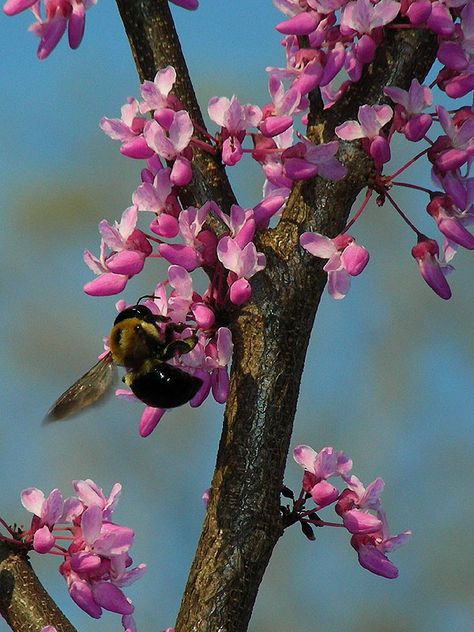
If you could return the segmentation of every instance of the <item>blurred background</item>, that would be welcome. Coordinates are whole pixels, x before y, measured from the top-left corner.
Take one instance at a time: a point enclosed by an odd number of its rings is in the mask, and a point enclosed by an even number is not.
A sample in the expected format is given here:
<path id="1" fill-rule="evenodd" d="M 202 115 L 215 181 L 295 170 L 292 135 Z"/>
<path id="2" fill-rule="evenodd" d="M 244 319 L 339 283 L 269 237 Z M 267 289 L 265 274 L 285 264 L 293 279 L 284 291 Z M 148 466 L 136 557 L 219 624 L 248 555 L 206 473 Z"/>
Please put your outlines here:
<path id="1" fill-rule="evenodd" d="M 35 60 L 36 40 L 27 30 L 31 16 L 0 17 L 2 115 L 0 119 L 0 174 L 2 191 L 1 230 L 2 374 L 0 449 L 2 468 L 0 515 L 9 523 L 30 521 L 18 500 L 21 489 L 34 485 L 48 492 L 58 486 L 65 496 L 71 493 L 70 480 L 91 477 L 108 492 L 117 479 L 124 488 L 115 519 L 135 529 L 134 561 L 148 563 L 147 576 L 127 590 L 136 605 L 136 619 L 141 632 L 156 632 L 173 625 L 203 519 L 201 495 L 211 479 L 221 427 L 223 408 L 210 402 L 195 411 L 186 406 L 168 414 L 148 439 L 138 437 L 137 427 L 141 406 L 114 399 L 75 420 L 44 427 L 40 420 L 58 395 L 95 362 L 115 314 L 115 297 L 94 299 L 83 294 L 81 286 L 93 276 L 81 261 L 84 247 L 99 252 L 98 221 L 119 219 L 138 183 L 141 165 L 119 155 L 119 145 L 104 136 L 97 125 L 102 116 L 117 117 L 127 95 L 139 96 L 137 76 L 115 3 L 103 1 L 89 11 L 84 43 L 73 53 L 64 40 L 45 62 Z M 473 457 L 474 371 L 472 253 L 460 252 L 454 263 L 458 269 L 450 278 L 454 298 L 444 303 L 422 281 L 409 252 L 415 237 L 389 208 L 369 208 L 351 232 L 371 253 L 371 263 L 343 302 L 322 299 L 307 359 L 292 444 L 307 443 L 317 450 L 329 444 L 348 453 L 354 460 L 354 471 L 366 484 L 379 475 L 387 481 L 383 499 L 393 533 L 413 529 L 413 540 L 391 556 L 401 573 L 396 581 L 381 579 L 360 568 L 344 530 L 320 529 L 316 543 L 309 543 L 295 527 L 279 541 L 261 587 L 250 626 L 253 632 L 313 631 L 466 632 L 474 630 Z M 224 3 L 219 0 L 203 0 L 197 13 L 173 10 L 202 108 L 212 96 L 237 94 L 242 103 L 267 103 L 267 67 L 285 64 L 274 24 L 282 18 L 269 1 Z M 92 620 L 71 602 L 54 560 L 35 555 L 32 562 L 43 583 L 79 631 L 120 630 L 119 616 L 105 613 L 100 623 Z M 260 200 L 262 180 L 257 165 L 243 165 L 230 173 L 241 204 L 251 206 Z M 436 232 L 425 212 L 426 199 L 412 192 L 402 196 L 397 190 L 396 199 L 414 221 L 434 237 Z M 125 298 L 130 302 L 152 289 L 162 273 L 150 261 L 145 272 L 130 283 Z M 302 471 L 289 457 L 286 484 L 297 490 Z M 402 179 L 430 185 L 424 166 L 412 169 Z M 409 159 L 415 150 L 401 146 L 393 168 Z M 0 620 L 0 631 L 10 629 Z"/>

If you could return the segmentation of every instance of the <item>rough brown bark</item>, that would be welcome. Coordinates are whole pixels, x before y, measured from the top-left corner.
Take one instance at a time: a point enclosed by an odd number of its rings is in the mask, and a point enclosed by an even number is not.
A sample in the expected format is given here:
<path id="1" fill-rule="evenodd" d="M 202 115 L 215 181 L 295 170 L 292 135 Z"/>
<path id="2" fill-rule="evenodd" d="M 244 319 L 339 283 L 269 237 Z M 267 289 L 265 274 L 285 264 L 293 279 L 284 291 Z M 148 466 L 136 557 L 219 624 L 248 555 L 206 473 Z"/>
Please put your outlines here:
<path id="1" fill-rule="evenodd" d="M 55 625 L 57 632 L 77 632 L 44 589 L 30 565 L 26 553 L 0 541 L 0 612 L 5 620 L 15 632 L 39 632 L 43 626 Z"/>
<path id="2" fill-rule="evenodd" d="M 320 179 L 295 185 L 278 228 L 260 234 L 257 246 L 267 255 L 267 268 L 253 279 L 253 300 L 234 315 L 231 323 L 235 346 L 230 389 L 208 511 L 176 625 L 176 632 L 244 632 L 247 628 L 259 585 L 275 544 L 282 533 L 279 508 L 279 496 L 307 346 L 315 315 L 326 280 L 321 263 L 303 251 L 297 243 L 301 232 L 312 229 L 333 237 L 344 228 L 353 201 L 371 178 L 370 164 L 358 144 L 341 143 L 339 156 L 348 168 L 350 176 L 340 183 L 327 182 Z M 382 88 L 387 84 L 408 88 L 412 77 L 423 79 L 435 59 L 435 40 L 428 32 L 403 30 L 389 33 L 363 79 L 348 92 L 342 102 L 327 112 L 322 112 L 317 98 L 313 97 L 308 136 L 317 142 L 328 141 L 334 137 L 334 126 L 346 120 L 356 118 L 359 104 L 383 102 Z M 176 86 L 175 93 L 195 116 L 198 109 L 194 94 L 189 88 L 186 70 L 165 0 L 117 0 L 141 78 L 153 76 L 158 68 L 173 64 L 185 80 Z M 200 187 L 201 192 L 219 190 L 221 176 L 223 188 L 216 200 L 232 200 L 222 169 L 199 162 L 199 177 L 208 183 Z"/>

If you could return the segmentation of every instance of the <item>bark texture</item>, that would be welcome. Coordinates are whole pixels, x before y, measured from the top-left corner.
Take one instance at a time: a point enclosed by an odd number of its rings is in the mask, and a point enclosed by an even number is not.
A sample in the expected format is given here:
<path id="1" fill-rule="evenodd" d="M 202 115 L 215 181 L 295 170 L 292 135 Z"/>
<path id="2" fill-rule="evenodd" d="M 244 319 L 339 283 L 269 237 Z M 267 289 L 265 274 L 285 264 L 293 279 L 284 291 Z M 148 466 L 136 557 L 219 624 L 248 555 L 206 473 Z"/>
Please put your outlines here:
<path id="1" fill-rule="evenodd" d="M 57 632 L 77 632 L 59 609 L 40 583 L 29 562 L 26 554 L 4 543 L 0 543 L 0 611 L 7 624 L 16 632 L 39 632 L 43 626 L 55 625 Z"/>
<path id="2" fill-rule="evenodd" d="M 267 256 L 267 267 L 253 279 L 253 300 L 230 317 L 235 347 L 230 388 L 208 510 L 175 627 L 176 632 L 244 632 L 247 628 L 260 582 L 282 529 L 279 507 L 281 487 L 306 351 L 315 315 L 326 281 L 321 262 L 299 248 L 298 238 L 303 231 L 314 230 L 333 237 L 343 229 L 356 196 L 371 180 L 371 165 L 358 143 L 341 143 L 339 157 L 348 169 L 350 175 L 339 184 L 318 179 L 295 185 L 278 227 L 258 235 L 257 246 Z M 389 31 L 361 81 L 348 91 L 340 104 L 324 112 L 319 99 L 313 94 L 308 135 L 314 142 L 328 142 L 334 138 L 334 127 L 347 119 L 356 119 L 359 105 L 383 103 L 383 86 L 394 85 L 407 89 L 413 77 L 423 80 L 435 59 L 436 39 L 426 31 Z M 198 121 L 202 121 L 165 0 L 117 0 L 140 76 L 151 78 L 159 68 L 172 64 L 181 78 L 174 91 Z M 212 160 L 198 156 L 198 178 L 204 181 L 196 195 L 202 203 L 212 191 L 219 191 L 216 201 L 226 209 L 233 200 L 223 169 Z"/>

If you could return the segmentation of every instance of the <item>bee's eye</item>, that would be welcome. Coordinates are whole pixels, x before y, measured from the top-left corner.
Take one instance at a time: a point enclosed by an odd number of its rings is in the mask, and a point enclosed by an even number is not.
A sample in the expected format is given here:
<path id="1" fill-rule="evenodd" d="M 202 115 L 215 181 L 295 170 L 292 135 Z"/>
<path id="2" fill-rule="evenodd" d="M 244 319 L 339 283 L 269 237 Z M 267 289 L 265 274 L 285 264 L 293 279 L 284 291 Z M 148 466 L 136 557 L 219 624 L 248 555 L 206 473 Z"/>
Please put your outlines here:
<path id="1" fill-rule="evenodd" d="M 122 333 L 120 329 L 118 328 L 116 328 L 113 333 L 113 341 L 116 345 L 120 345 L 121 335 Z"/>

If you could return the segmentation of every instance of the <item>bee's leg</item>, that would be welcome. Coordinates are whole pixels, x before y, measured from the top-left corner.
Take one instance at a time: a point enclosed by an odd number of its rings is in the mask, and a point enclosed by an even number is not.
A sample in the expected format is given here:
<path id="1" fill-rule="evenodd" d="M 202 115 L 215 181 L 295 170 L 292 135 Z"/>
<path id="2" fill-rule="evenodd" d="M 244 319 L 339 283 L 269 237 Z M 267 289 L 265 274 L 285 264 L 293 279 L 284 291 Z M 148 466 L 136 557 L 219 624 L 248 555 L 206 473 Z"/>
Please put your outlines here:
<path id="1" fill-rule="evenodd" d="M 197 336 L 191 336 L 181 340 L 174 340 L 167 344 L 163 350 L 162 355 L 162 359 L 166 360 L 170 359 L 176 355 L 182 355 L 187 353 L 191 351 L 195 346 L 197 342 Z"/>

